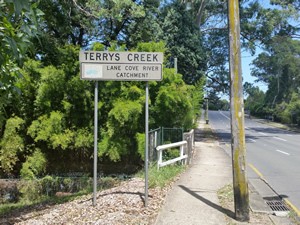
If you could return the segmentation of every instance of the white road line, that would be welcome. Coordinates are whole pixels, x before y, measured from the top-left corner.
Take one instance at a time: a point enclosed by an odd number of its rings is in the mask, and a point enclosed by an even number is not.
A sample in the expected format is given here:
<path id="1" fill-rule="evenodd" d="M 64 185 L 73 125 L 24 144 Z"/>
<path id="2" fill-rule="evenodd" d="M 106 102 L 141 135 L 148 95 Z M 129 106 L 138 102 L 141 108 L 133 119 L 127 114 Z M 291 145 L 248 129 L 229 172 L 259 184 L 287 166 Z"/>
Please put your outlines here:
<path id="1" fill-rule="evenodd" d="M 291 155 L 288 153 L 280 150 L 276 150 L 276 151 L 286 155 Z"/>
<path id="2" fill-rule="evenodd" d="M 266 136 L 268 135 L 262 132 L 257 132 L 262 135 Z"/>
<path id="3" fill-rule="evenodd" d="M 230 120 L 231 119 L 222 112 L 219 113 L 224 116 L 226 118 Z"/>
<path id="4" fill-rule="evenodd" d="M 247 140 L 251 141 L 252 142 L 256 142 L 256 140 L 248 138 Z"/>
<path id="5" fill-rule="evenodd" d="M 287 141 L 287 140 L 277 137 L 272 137 L 275 139 L 283 141 Z"/>

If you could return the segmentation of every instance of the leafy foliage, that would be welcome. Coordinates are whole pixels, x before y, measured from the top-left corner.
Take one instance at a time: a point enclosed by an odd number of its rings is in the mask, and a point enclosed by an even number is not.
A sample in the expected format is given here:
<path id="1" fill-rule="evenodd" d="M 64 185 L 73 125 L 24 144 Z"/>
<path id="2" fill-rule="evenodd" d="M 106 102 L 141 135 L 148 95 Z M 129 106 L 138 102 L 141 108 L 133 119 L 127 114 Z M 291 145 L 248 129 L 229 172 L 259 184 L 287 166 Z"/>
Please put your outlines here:
<path id="1" fill-rule="evenodd" d="M 277 104 L 273 112 L 277 119 L 287 124 L 297 124 L 299 127 L 300 123 L 300 99 L 299 101 L 300 94 L 298 93 L 292 93 L 292 96 L 290 101 L 288 102 L 290 103 L 282 102 L 279 104 Z"/>
<path id="2" fill-rule="evenodd" d="M 206 57 L 204 52 L 203 41 L 200 34 L 199 30 L 196 26 L 193 19 L 191 14 L 185 10 L 185 5 L 181 4 L 179 1 L 175 1 L 171 7 L 169 7 L 164 20 L 162 24 L 162 29 L 163 33 L 161 38 L 165 41 L 168 49 L 167 54 L 171 55 L 171 59 L 178 58 L 178 72 L 183 75 L 183 79 L 186 83 L 191 84 L 195 83 L 203 76 L 206 69 Z M 175 64 L 172 62 L 168 62 L 169 66 Z"/>
<path id="3" fill-rule="evenodd" d="M 108 117 L 107 126 L 107 130 L 103 134 L 104 138 L 100 144 L 99 148 L 100 152 L 99 151 L 100 156 L 106 153 L 111 160 L 115 161 L 120 160 L 121 156 L 126 154 L 130 149 L 134 147 L 132 142 L 134 139 L 134 133 L 137 129 L 139 125 L 139 119 L 142 114 L 143 107 L 141 103 L 136 101 L 129 101 L 124 100 L 122 101 L 117 101 L 109 113 Z"/>
<path id="4" fill-rule="evenodd" d="M 58 70 L 52 66 L 51 66 L 41 69 L 41 78 L 39 86 L 37 90 L 37 97 L 36 95 L 35 103 L 37 110 L 47 113 L 49 113 L 53 110 L 59 110 L 61 107 L 61 101 L 63 100 L 65 87 L 64 86 L 65 82 L 64 81 L 65 77 L 63 76 L 65 75 L 62 70 Z"/>
<path id="5" fill-rule="evenodd" d="M 38 149 L 34 151 L 32 155 L 27 158 L 26 162 L 23 163 L 22 168 L 20 172 L 21 177 L 27 179 L 33 179 L 40 175 L 42 175 L 46 170 L 46 159 L 44 154 Z"/>
<path id="6" fill-rule="evenodd" d="M 137 151 L 140 156 L 142 160 L 145 160 L 145 134 L 141 133 L 137 133 L 136 136 L 137 146 L 138 144 L 137 149 Z"/>
<path id="7" fill-rule="evenodd" d="M 260 116 L 264 116 L 265 98 L 265 93 L 258 88 L 259 87 L 254 87 L 254 86 L 248 83 L 245 83 L 244 86 L 244 91 L 245 91 L 247 96 L 248 96 L 245 102 L 245 110 L 246 110 L 251 114 L 249 115 Z"/>
<path id="8" fill-rule="evenodd" d="M 38 8 L 38 3 L 30 4 L 30 0 L 22 0 L 10 1 L 6 0 L 0 2 L 1 11 L 0 12 L 0 127 L 2 127 L 6 117 L 9 117 L 6 111 L 6 106 L 10 104 L 11 102 L 10 96 L 15 93 L 18 93 L 18 89 L 14 85 L 14 83 L 21 75 L 19 71 L 19 66 L 21 66 L 24 60 L 26 53 L 31 46 L 31 43 L 30 39 L 38 34 L 38 25 L 40 21 L 40 17 L 44 14 Z"/>
<path id="9" fill-rule="evenodd" d="M 62 113 L 53 111 L 50 115 L 49 117 L 45 115 L 38 118 L 38 120 L 35 120 L 28 129 L 28 134 L 33 138 L 35 142 L 44 141 L 50 146 L 54 148 L 59 146 L 60 145 L 62 149 L 65 149 L 68 145 L 68 141 L 69 139 L 67 135 L 65 137 L 65 133 L 63 127 L 63 117 Z"/>
<path id="10" fill-rule="evenodd" d="M 23 138 L 20 134 L 20 130 L 22 130 L 22 125 L 23 127 L 24 122 L 21 118 L 17 117 L 13 117 L 9 119 L 8 119 L 6 123 L 5 130 L 4 134 L 0 143 L 0 155 L 1 169 L 6 173 L 10 174 L 14 169 L 14 167 L 19 160 L 18 154 L 23 151 L 25 147 Z"/>
<path id="11" fill-rule="evenodd" d="M 297 116 L 298 110 L 287 110 L 294 108 L 295 98 L 299 92 L 300 76 L 299 78 L 300 70 L 299 72 L 300 65 L 299 56 L 300 52 L 299 50 L 300 42 L 297 40 L 293 40 L 287 37 L 275 36 L 268 46 L 267 52 L 262 52 L 253 63 L 255 67 L 252 73 L 255 76 L 260 80 L 268 84 L 269 88 L 264 99 L 264 104 L 267 112 L 271 112 L 277 119 L 287 123 L 292 123 L 292 117 L 296 118 L 295 112 Z"/>
<path id="12" fill-rule="evenodd" d="M 184 127 L 184 122 L 186 117 L 190 115 L 186 113 L 191 111 L 192 107 L 191 101 L 189 100 L 189 96 L 187 87 L 181 79 L 181 75 L 177 74 L 174 74 L 174 70 L 170 69 L 165 69 L 165 78 L 170 81 L 169 85 L 163 86 L 159 89 L 158 95 L 153 107 L 153 112 L 155 115 L 157 125 L 159 124 L 162 126 L 168 127 L 171 123 L 175 127 Z M 168 113 L 161 113 L 166 112 Z"/>
<path id="13" fill-rule="evenodd" d="M 8 72 L 10 67 L 6 64 L 10 64 L 12 67 L 11 63 L 14 62 L 21 64 L 27 49 L 30 44 L 30 37 L 34 36 L 38 33 L 38 29 L 37 31 L 39 17 L 44 14 L 37 8 L 38 4 L 30 4 L 30 0 L 17 0 L 13 2 L 11 1 L 1 1 L 0 24 L 1 27 L 0 32 L 1 41 L 0 46 L 0 62 L 1 68 L 3 65 L 2 71 Z"/>
<path id="14" fill-rule="evenodd" d="M 28 204 L 39 200 L 41 197 L 39 194 L 41 190 L 41 186 L 37 179 L 34 179 L 30 180 L 23 180 L 18 184 L 18 188 L 21 194 L 21 202 L 28 203 Z"/>

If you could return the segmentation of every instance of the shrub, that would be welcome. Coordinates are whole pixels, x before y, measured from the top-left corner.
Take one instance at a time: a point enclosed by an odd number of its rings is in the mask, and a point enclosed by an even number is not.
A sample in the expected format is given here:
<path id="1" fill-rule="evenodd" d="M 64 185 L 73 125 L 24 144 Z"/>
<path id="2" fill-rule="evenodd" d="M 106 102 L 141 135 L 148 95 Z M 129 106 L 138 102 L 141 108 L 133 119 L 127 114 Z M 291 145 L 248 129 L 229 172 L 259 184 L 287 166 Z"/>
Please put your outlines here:
<path id="1" fill-rule="evenodd" d="M 46 158 L 44 154 L 38 149 L 32 154 L 32 155 L 28 157 L 25 163 L 23 163 L 22 168 L 20 172 L 21 177 L 27 179 L 32 179 L 37 177 L 35 176 L 41 175 L 45 170 L 46 162 Z"/>
<path id="2" fill-rule="evenodd" d="M 18 185 L 19 192 L 21 193 L 21 202 L 30 203 L 41 199 L 41 195 L 42 188 L 39 181 L 35 179 L 32 180 L 21 180 L 19 184 Z"/>
<path id="3" fill-rule="evenodd" d="M 20 152 L 24 151 L 24 143 L 23 138 L 19 135 L 19 131 L 21 130 L 24 123 L 24 120 L 18 117 L 13 117 L 7 120 L 2 140 L 0 142 L 0 167 L 6 174 L 10 174 L 13 171 L 14 167 L 19 160 L 18 155 Z"/>

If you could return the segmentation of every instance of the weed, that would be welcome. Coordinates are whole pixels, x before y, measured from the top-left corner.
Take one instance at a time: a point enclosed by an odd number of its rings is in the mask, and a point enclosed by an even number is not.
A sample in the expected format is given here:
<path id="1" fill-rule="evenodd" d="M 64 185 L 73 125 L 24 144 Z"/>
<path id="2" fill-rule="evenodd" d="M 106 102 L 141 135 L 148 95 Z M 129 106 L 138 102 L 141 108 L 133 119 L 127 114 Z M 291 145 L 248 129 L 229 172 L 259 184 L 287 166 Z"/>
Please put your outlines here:
<path id="1" fill-rule="evenodd" d="M 174 180 L 174 178 L 184 171 L 185 167 L 186 166 L 178 165 L 171 165 L 163 167 L 158 170 L 156 164 L 152 164 L 149 168 L 148 179 L 149 177 L 149 188 L 160 187 L 164 187 Z M 144 173 L 145 172 L 141 171 L 137 174 L 137 176 L 142 177 L 144 177 Z"/>

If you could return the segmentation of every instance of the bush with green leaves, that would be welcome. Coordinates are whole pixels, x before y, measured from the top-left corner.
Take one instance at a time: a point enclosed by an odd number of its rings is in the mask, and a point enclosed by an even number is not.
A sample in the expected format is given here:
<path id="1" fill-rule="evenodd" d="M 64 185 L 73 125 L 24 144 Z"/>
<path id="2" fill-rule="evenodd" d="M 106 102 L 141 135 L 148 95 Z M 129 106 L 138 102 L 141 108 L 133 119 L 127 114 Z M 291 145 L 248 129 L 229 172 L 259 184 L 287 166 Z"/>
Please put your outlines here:
<path id="1" fill-rule="evenodd" d="M 74 133 L 70 130 L 65 127 L 63 113 L 56 111 L 52 111 L 48 117 L 46 113 L 45 115 L 39 117 L 38 120 L 33 121 L 31 125 L 28 129 L 28 134 L 33 138 L 35 142 L 43 141 L 47 143 L 49 147 L 56 148 L 66 149 L 72 142 Z"/>
<path id="2" fill-rule="evenodd" d="M 135 133 L 139 125 L 139 120 L 142 114 L 143 106 L 140 102 L 136 101 L 124 100 L 122 101 L 117 101 L 114 106 L 109 113 L 108 117 L 107 126 L 107 130 L 101 134 L 104 136 L 104 137 L 100 143 L 99 148 L 99 156 L 106 154 L 111 160 L 116 161 L 120 160 L 122 155 L 128 154 L 128 151 L 130 151 L 130 148 L 134 148 L 132 141 L 134 141 Z"/>
<path id="3" fill-rule="evenodd" d="M 37 179 L 33 179 L 27 180 L 28 179 L 23 179 L 19 182 L 18 187 L 19 191 L 21 194 L 20 200 L 21 202 L 30 203 L 40 200 L 42 196 L 41 194 L 42 188 L 40 183 Z"/>
<path id="4" fill-rule="evenodd" d="M 21 127 L 24 126 L 24 120 L 18 117 L 12 117 L 6 121 L 6 124 L 4 134 L 0 143 L 0 166 L 3 171 L 8 174 L 9 174 L 13 171 L 16 164 L 20 159 L 19 158 L 19 153 L 23 152 L 25 147 L 23 138 L 20 134 L 20 132 L 23 128 Z"/>
<path id="5" fill-rule="evenodd" d="M 16 83 L 22 92 L 22 96 L 16 96 L 16 105 L 10 110 L 25 118 L 22 131 L 19 135 L 20 139 L 27 148 L 21 155 L 22 161 L 27 160 L 23 165 L 22 176 L 34 178 L 45 172 L 38 167 L 32 168 L 32 158 L 44 157 L 47 164 L 45 173 L 62 173 L 76 170 L 80 172 L 87 172 L 90 168 L 93 146 L 93 104 L 94 86 L 92 81 L 80 80 L 78 59 L 79 47 L 68 45 L 57 49 L 57 57 L 54 64 L 48 66 L 41 60 L 28 60 L 24 65 L 22 72 L 24 76 Z M 99 83 L 99 100 L 98 104 L 99 118 L 99 137 L 98 156 L 104 161 L 121 161 L 126 164 L 140 165 L 144 155 L 145 111 L 145 82 L 126 82 L 107 81 Z M 199 81 L 198 85 L 185 85 L 181 74 L 175 74 L 174 69 L 164 68 L 163 73 L 163 80 L 149 82 L 149 124 L 150 128 L 156 128 L 161 126 L 172 127 L 182 127 L 186 130 L 192 128 L 196 112 L 200 109 L 201 96 L 203 95 L 203 80 Z M 145 52 L 149 51 L 166 52 L 165 42 L 150 42 L 148 43 L 139 43 L 135 50 Z M 109 50 L 121 51 L 125 49 L 113 44 Z M 103 50 L 104 46 L 98 43 L 93 43 L 94 48 Z M 70 164 L 62 164 L 66 160 L 70 160 Z M 15 160 L 19 160 L 19 155 L 13 154 L 16 156 Z"/>
<path id="6" fill-rule="evenodd" d="M 183 127 L 187 128 L 187 124 L 191 124 L 192 119 L 190 114 L 193 108 L 191 94 L 188 85 L 185 84 L 180 74 L 175 74 L 173 69 L 164 69 L 164 79 L 161 84 L 159 89 L 154 103 L 151 107 L 151 114 L 152 112 L 155 119 L 155 123 L 156 127 L 162 126 L 165 127 Z"/>
<path id="7" fill-rule="evenodd" d="M 295 124 L 300 125 L 300 99 L 299 101 L 300 94 L 293 92 L 291 98 L 291 100 L 287 103 L 288 102 L 283 102 L 280 104 L 276 105 L 275 112 L 276 117 L 277 117 L 283 122 L 287 124 Z"/>
<path id="8" fill-rule="evenodd" d="M 143 161 L 144 159 L 145 161 L 145 134 L 143 133 L 137 133 L 136 135 L 137 147 L 138 145 L 137 149 L 138 153 Z"/>
<path id="9" fill-rule="evenodd" d="M 42 193 L 47 196 L 51 196 L 55 195 L 58 186 L 58 179 L 55 177 L 48 175 L 39 180 L 42 189 L 41 193 Z"/>
<path id="10" fill-rule="evenodd" d="M 24 179 L 34 179 L 39 176 L 43 174 L 46 170 L 46 163 L 47 163 L 45 155 L 38 149 L 36 149 L 31 156 L 30 155 L 24 163 L 23 162 L 22 168 L 20 172 L 21 177 Z"/>

